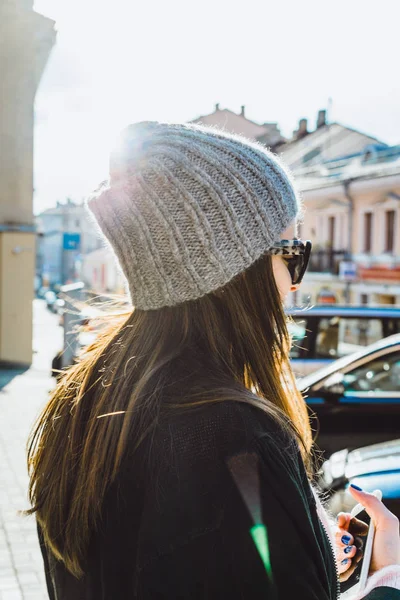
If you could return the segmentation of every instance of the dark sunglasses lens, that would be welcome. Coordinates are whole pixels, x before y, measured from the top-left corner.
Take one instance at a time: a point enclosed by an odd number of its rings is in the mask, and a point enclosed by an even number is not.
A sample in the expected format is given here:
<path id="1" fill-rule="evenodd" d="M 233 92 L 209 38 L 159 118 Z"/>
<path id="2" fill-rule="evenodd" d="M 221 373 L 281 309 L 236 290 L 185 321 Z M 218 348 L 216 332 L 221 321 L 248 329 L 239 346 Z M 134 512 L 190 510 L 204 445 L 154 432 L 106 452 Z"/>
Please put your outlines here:
<path id="1" fill-rule="evenodd" d="M 288 256 L 283 255 L 292 280 L 292 285 L 296 285 L 300 284 L 307 269 L 309 261 L 312 245 L 310 241 L 307 241 L 305 245 L 305 249 L 304 253 Z"/>
<path id="2" fill-rule="evenodd" d="M 300 279 L 301 281 L 308 267 L 311 252 L 312 246 L 311 242 L 307 240 L 305 252 L 303 259 L 302 271 L 300 275 Z"/>
<path id="3" fill-rule="evenodd" d="M 304 260 L 304 255 L 294 255 L 288 262 L 288 267 L 292 280 L 292 285 L 295 285 L 299 283 L 301 275 L 303 270 Z"/>
<path id="4" fill-rule="evenodd" d="M 293 285 L 300 284 L 303 278 L 308 266 L 311 250 L 311 243 L 307 242 L 306 246 L 305 253 L 298 256 L 299 260 L 296 267 L 295 272 L 295 277 L 292 276 Z"/>

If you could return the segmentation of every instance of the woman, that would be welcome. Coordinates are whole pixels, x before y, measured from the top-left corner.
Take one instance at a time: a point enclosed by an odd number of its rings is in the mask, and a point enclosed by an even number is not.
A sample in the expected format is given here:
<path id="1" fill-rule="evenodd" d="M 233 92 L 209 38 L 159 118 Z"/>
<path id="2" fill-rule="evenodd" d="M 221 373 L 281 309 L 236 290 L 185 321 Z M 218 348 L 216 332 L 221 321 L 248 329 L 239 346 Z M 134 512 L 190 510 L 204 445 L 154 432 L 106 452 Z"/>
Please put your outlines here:
<path id="1" fill-rule="evenodd" d="M 327 518 L 310 485 L 312 437 L 305 403 L 296 389 L 288 358 L 289 342 L 282 299 L 301 284 L 312 244 L 293 240 L 300 204 L 289 177 L 278 160 L 261 146 L 216 130 L 197 126 L 144 123 L 128 126 L 110 160 L 110 178 L 88 202 L 126 277 L 134 310 L 120 318 L 62 378 L 34 429 L 29 445 L 30 496 L 37 519 L 50 597 L 58 600 L 151 598 L 300 598 L 328 600 L 338 597 L 338 578 L 332 551 L 322 520 Z M 375 571 L 368 588 L 376 588 L 368 598 L 400 598 L 398 530 L 386 531 L 395 518 L 373 497 L 353 490 L 354 497 L 367 505 L 378 524 L 377 544 L 392 546 L 373 557 Z M 346 515 L 342 517 L 336 553 L 342 572 L 350 568 L 356 551 L 351 534 L 342 540 L 349 527 Z"/>

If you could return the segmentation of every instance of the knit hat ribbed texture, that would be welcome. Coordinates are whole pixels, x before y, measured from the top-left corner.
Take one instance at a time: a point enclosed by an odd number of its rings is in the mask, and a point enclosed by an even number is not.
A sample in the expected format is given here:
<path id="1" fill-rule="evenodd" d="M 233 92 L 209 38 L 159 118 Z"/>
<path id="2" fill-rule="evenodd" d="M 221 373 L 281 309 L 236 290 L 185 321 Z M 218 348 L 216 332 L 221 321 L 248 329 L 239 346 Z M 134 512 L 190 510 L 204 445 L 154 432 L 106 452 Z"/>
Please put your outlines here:
<path id="1" fill-rule="evenodd" d="M 277 157 L 260 145 L 213 128 L 194 125 L 145 122 L 128 126 L 122 133 L 119 144 L 110 157 L 110 178 L 88 200 L 88 205 L 114 252 L 128 283 L 132 304 L 139 309 L 150 310 L 194 300 L 223 286 L 257 260 L 278 238 L 298 214 L 300 203 L 289 175 Z"/>

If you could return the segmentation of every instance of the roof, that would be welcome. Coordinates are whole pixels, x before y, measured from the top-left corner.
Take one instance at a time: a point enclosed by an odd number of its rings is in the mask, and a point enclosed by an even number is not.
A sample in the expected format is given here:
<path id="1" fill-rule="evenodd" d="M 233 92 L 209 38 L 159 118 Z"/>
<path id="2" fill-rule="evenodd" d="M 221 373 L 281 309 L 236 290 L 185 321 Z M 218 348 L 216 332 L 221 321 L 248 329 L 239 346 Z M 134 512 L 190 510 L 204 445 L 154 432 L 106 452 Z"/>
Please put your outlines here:
<path id="1" fill-rule="evenodd" d="M 201 116 L 191 121 L 191 123 L 208 125 L 209 126 L 216 126 L 231 133 L 242 135 L 250 139 L 255 140 L 262 138 L 264 143 L 268 145 L 274 145 L 280 142 L 284 139 L 281 135 L 276 123 L 269 123 L 259 124 L 249 119 L 242 114 L 238 114 L 228 109 L 218 109 L 210 114 Z"/>
<path id="2" fill-rule="evenodd" d="M 296 170 L 296 178 L 298 187 L 304 192 L 329 187 L 347 180 L 362 180 L 375 179 L 400 174 L 400 146 L 390 146 L 375 144 L 368 144 L 359 152 L 343 156 Z"/>
<path id="3" fill-rule="evenodd" d="M 67 213 L 81 212 L 85 212 L 85 206 L 83 202 L 76 202 L 69 200 L 65 202 L 58 202 L 53 206 L 48 208 L 36 215 L 37 218 L 40 218 L 44 216 L 57 215 L 61 216 Z"/>
<path id="4" fill-rule="evenodd" d="M 323 126 L 305 136 L 300 139 L 291 141 L 279 147 L 279 152 L 287 165 L 294 171 L 321 162 L 359 153 L 368 145 L 378 145 L 386 149 L 386 144 L 378 139 L 351 128 L 338 123 L 333 123 Z"/>

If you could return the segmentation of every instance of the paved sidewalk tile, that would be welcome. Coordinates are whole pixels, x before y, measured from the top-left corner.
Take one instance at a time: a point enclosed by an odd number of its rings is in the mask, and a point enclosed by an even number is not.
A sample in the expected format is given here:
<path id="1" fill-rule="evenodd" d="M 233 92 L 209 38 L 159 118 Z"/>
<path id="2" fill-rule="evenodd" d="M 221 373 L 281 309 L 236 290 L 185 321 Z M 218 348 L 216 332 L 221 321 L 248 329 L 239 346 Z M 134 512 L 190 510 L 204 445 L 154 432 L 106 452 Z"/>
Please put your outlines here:
<path id="1" fill-rule="evenodd" d="M 25 372 L 0 370 L 0 558 L 0 600 L 43 600 L 48 599 L 41 555 L 36 534 L 36 525 L 34 517 L 22 517 L 17 512 L 29 508 L 27 495 L 28 483 L 26 464 L 26 443 L 29 432 L 35 419 L 48 397 L 48 392 L 55 385 L 50 376 L 51 359 L 62 346 L 62 332 L 58 324 L 56 316 L 47 311 L 44 302 L 35 300 L 34 307 L 34 358 L 32 367 Z"/>

